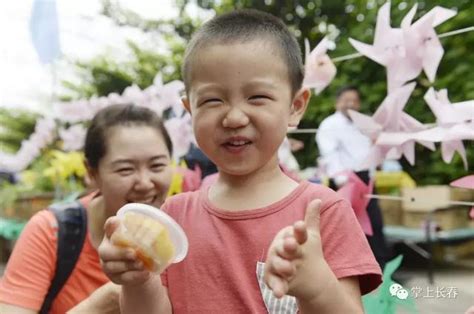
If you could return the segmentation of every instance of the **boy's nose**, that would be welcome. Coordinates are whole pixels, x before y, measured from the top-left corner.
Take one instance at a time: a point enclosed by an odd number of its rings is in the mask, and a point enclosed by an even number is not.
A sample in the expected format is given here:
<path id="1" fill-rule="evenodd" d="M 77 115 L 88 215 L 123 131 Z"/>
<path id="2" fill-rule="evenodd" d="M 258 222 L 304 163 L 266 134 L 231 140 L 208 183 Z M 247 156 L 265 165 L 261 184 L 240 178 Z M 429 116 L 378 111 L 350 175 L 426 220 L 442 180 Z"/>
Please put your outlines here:
<path id="1" fill-rule="evenodd" d="M 237 107 L 232 107 L 227 113 L 224 118 L 223 121 L 223 126 L 226 128 L 238 128 L 246 126 L 249 123 L 249 119 L 247 115 L 242 110 Z"/>

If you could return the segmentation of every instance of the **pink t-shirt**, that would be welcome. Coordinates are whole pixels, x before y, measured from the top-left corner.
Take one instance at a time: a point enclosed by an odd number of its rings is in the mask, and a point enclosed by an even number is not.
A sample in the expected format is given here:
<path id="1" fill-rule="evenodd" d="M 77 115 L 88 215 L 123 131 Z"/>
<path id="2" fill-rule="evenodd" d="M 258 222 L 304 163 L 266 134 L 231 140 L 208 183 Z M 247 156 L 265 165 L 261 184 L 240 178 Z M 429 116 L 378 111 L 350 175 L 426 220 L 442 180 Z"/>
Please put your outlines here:
<path id="1" fill-rule="evenodd" d="M 365 294 L 376 288 L 381 282 L 381 272 L 350 205 L 333 191 L 323 186 L 303 181 L 292 193 L 272 205 L 262 208 L 237 212 L 230 212 L 217 208 L 211 204 L 207 196 L 208 188 L 193 192 L 180 194 L 168 199 L 163 207 L 184 229 L 189 239 L 189 251 L 185 260 L 168 268 L 162 276 L 163 284 L 167 286 L 174 313 L 267 313 L 267 309 L 275 306 L 264 286 L 262 280 L 263 265 L 269 245 L 278 231 L 298 220 L 303 220 L 307 203 L 314 199 L 322 199 L 320 226 L 324 257 L 337 278 L 352 276 L 359 276 L 361 291 Z M 293 313 L 290 311 L 271 311 L 275 313 Z"/>

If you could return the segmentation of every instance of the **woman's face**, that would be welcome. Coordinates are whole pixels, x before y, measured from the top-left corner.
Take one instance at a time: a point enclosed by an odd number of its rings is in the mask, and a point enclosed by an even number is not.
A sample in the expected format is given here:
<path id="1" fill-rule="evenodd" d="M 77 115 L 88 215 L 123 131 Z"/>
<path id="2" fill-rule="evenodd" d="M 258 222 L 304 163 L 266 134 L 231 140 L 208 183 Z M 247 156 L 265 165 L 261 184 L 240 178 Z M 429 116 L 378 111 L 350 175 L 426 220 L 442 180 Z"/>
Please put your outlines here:
<path id="1" fill-rule="evenodd" d="M 115 215 L 118 209 L 127 203 L 138 202 L 160 207 L 164 201 L 172 178 L 172 170 L 170 164 L 170 155 L 162 135 L 157 129 L 147 126 L 116 126 L 106 131 L 106 153 L 99 162 L 98 169 L 89 169 L 92 180 L 102 194 L 108 215 Z"/>

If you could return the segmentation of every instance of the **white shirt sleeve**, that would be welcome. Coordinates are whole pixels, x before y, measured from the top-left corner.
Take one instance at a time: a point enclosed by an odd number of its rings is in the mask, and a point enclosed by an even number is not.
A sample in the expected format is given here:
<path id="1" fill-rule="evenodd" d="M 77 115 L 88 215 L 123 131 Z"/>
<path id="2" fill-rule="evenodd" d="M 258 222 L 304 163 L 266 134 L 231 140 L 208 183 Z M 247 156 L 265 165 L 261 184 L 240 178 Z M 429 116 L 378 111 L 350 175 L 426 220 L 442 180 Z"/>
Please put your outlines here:
<path id="1" fill-rule="evenodd" d="M 341 146 L 338 139 L 338 135 L 337 128 L 335 129 L 329 125 L 329 121 L 325 120 L 321 124 L 316 134 L 316 142 L 318 146 L 323 162 L 326 173 L 329 177 L 334 177 L 338 173 L 342 171 L 346 170 L 341 160 Z"/>

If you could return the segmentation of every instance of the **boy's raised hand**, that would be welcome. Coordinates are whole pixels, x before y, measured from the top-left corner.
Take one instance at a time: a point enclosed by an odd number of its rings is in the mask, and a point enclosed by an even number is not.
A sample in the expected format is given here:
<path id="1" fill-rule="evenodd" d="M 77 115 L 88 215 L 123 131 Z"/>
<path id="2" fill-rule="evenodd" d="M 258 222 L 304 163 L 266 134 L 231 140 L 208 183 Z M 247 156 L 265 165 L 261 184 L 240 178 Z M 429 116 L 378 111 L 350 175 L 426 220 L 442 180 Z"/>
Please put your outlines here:
<path id="1" fill-rule="evenodd" d="M 319 225 L 321 200 L 317 199 L 310 202 L 307 207 L 304 221 L 299 221 L 290 226 L 283 228 L 275 237 L 269 249 L 265 266 L 265 271 L 264 278 L 266 283 L 273 292 L 276 297 L 281 298 L 286 294 L 305 299 L 310 299 L 315 297 L 320 289 L 317 284 L 319 269 L 325 269 L 318 266 L 325 263 L 322 252 Z"/>
<path id="2" fill-rule="evenodd" d="M 111 281 L 117 284 L 124 285 L 135 285 L 145 283 L 150 278 L 151 273 L 145 269 L 142 262 L 137 257 L 134 249 L 118 247 L 111 242 L 112 235 L 121 223 L 117 217 L 110 217 L 105 224 L 105 235 L 98 249 L 99 255 L 104 273 L 108 276 Z"/>

